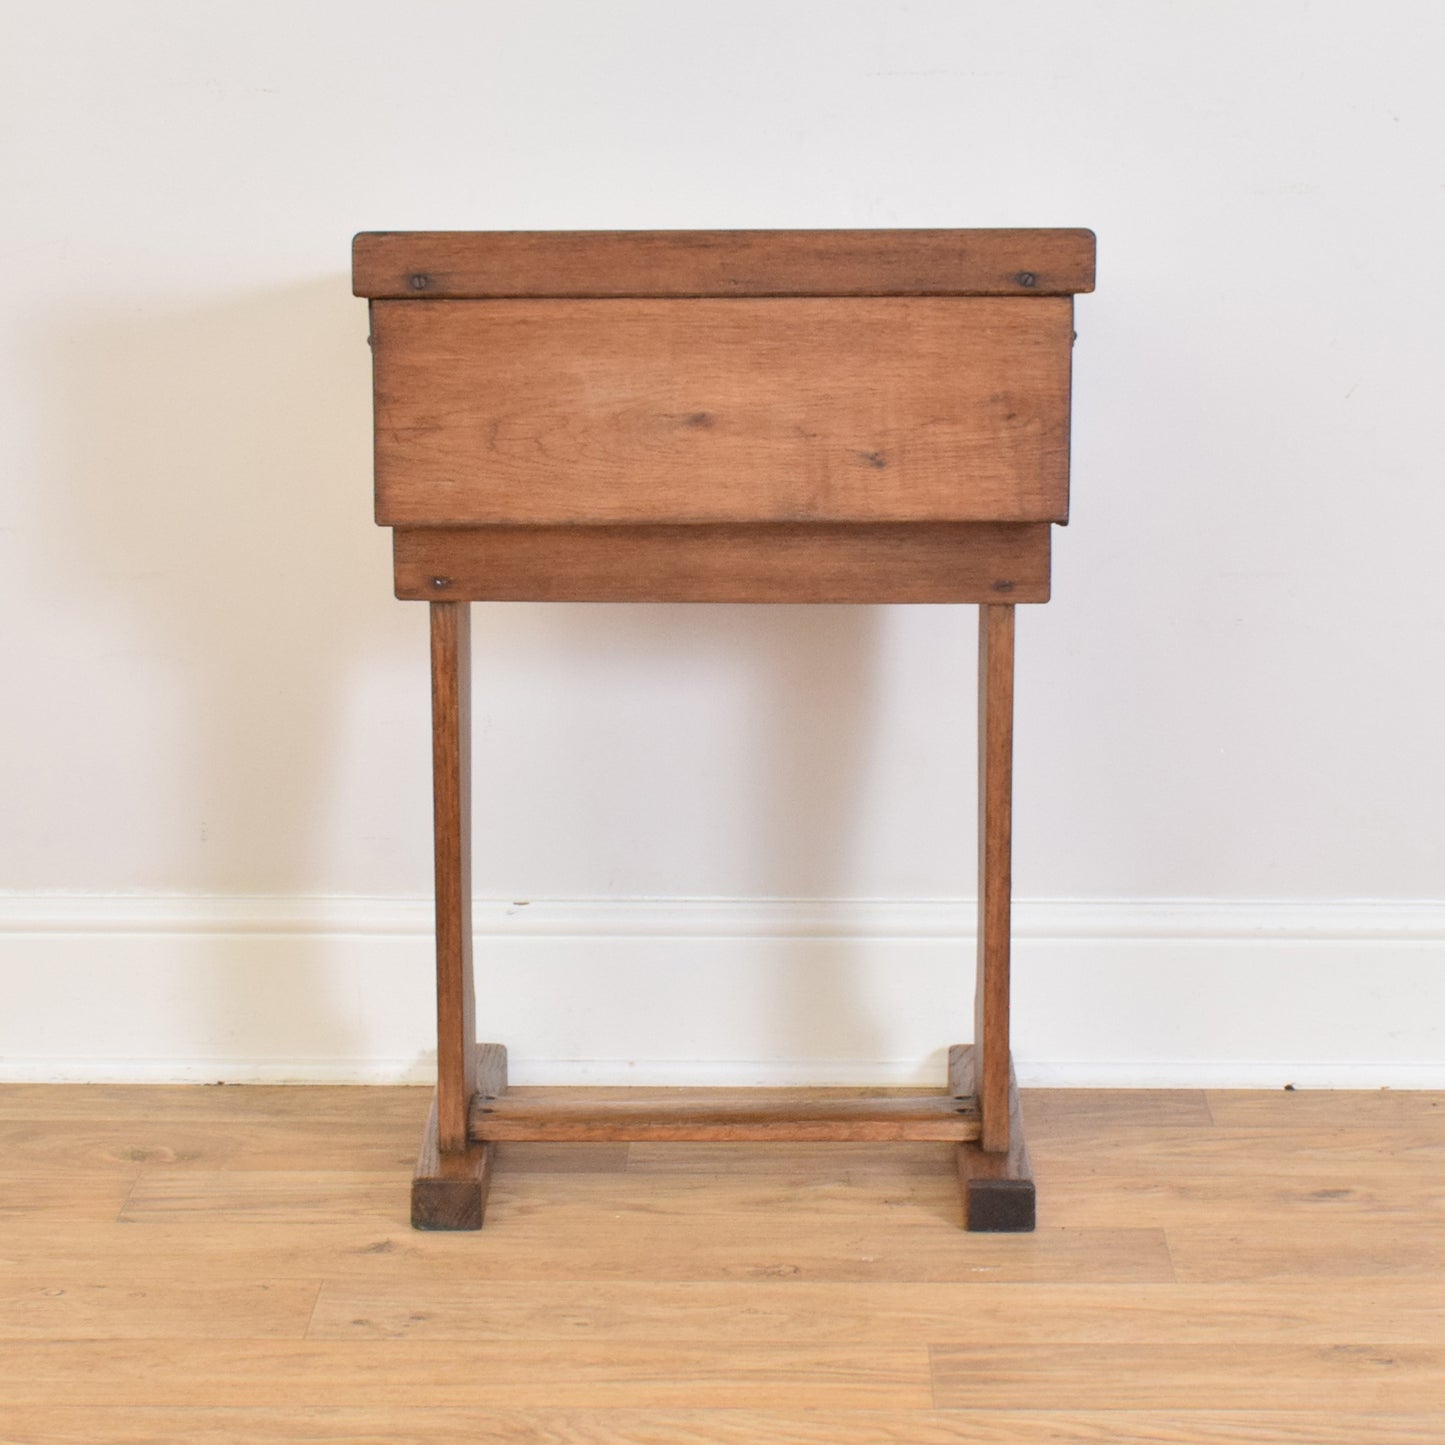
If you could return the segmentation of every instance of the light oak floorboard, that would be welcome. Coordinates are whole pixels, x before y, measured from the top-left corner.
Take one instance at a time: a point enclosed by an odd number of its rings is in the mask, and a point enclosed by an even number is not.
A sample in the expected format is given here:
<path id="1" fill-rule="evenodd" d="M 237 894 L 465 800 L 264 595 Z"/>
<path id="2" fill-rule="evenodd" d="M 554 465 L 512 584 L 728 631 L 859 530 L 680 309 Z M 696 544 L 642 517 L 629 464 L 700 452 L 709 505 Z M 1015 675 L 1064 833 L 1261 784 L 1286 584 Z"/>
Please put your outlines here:
<path id="1" fill-rule="evenodd" d="M 1025 1089 L 1021 1091 L 1021 1107 L 1029 1140 L 1063 1130 L 1075 1136 L 1098 1128 L 1111 1133 L 1142 1126 L 1161 1128 L 1209 1127 L 1218 1121 L 1212 1115 L 1209 1097 L 1201 1090 L 1153 1090 Z"/>
<path id="2" fill-rule="evenodd" d="M 60 1260 L 47 1269 L 16 1273 L 7 1270 L 0 1279 L 0 1339 L 17 1340 L 212 1338 L 303 1338 L 321 1287 L 318 1281 L 192 1282 L 176 1278 L 175 1272 L 152 1267 L 149 1280 L 134 1272 L 130 1279 L 97 1283 L 76 1272 L 74 1266 Z"/>
<path id="3" fill-rule="evenodd" d="M 244 1120 L 271 1128 L 281 1128 L 292 1121 L 308 1132 L 319 1122 L 333 1121 L 422 1128 L 430 1103 L 431 1089 L 419 1086 L 128 1085 L 116 1084 L 63 1085 L 18 1083 L 0 1085 L 0 1120 L 86 1120 L 108 1125 L 130 1121 L 179 1123 L 188 1120 Z"/>
<path id="4" fill-rule="evenodd" d="M 1321 1224 L 1369 1231 L 1390 1218 L 1409 1226 L 1423 1219 L 1445 1217 L 1445 1179 L 1395 1174 L 1390 1179 L 1361 1183 L 1361 1175 L 1343 1169 L 1327 1174 L 1250 1179 L 1246 1188 L 1238 1177 L 1222 1174 L 1186 1174 L 1164 1177 L 1150 1174 L 1040 1175 L 1040 1221 L 1056 1227 L 1096 1227 L 1124 1221 L 1136 1226 L 1217 1229 L 1223 1222 L 1239 1230 L 1246 1226 L 1273 1239 L 1311 1231 Z"/>
<path id="5" fill-rule="evenodd" d="M 1445 1131 L 1445 1094 L 1423 1091 L 1399 1091 L 1386 1089 L 1371 1091 L 1287 1090 L 1232 1090 L 1208 1091 L 1206 1100 L 1216 1123 L 1222 1126 L 1280 1128 L 1299 1130 L 1362 1128 L 1372 1130 L 1386 1125 L 1425 1126 L 1438 1136 Z"/>
<path id="6" fill-rule="evenodd" d="M 717 1219 L 664 1225 L 642 1219 L 617 1226 L 599 1218 L 591 1230 L 548 1231 L 542 1218 L 526 1232 L 458 1234 L 414 1232 L 400 1209 L 395 1220 L 322 1218 L 317 1223 L 250 1218 L 169 1215 L 161 1222 L 67 1229 L 62 1236 L 38 1220 L 0 1232 L 0 1264 L 21 1271 L 57 1258 L 97 1279 L 146 1279 L 164 1259 L 169 1268 L 215 1279 L 413 1279 L 421 1289 L 462 1276 L 494 1280 L 757 1280 L 1138 1283 L 1169 1281 L 1173 1274 L 1163 1230 L 1043 1230 L 1028 1236 L 968 1236 L 956 1222 L 904 1233 L 862 1218 L 843 1231 L 822 1221 L 790 1220 L 764 1227 L 746 1219 L 723 1234 Z"/>
<path id="7" fill-rule="evenodd" d="M 801 1281 L 644 1283 L 627 1281 L 510 1282 L 465 1278 L 431 1284 L 422 1299 L 409 1279 L 378 1279 L 324 1285 L 307 1333 L 310 1339 L 559 1339 L 787 1341 L 810 1344 L 921 1341 L 984 1345 L 996 1343 L 1229 1344 L 1244 1338 L 1261 1343 L 1334 1343 L 1344 1338 L 1445 1345 L 1445 1316 L 1440 1285 L 1433 1281 L 1366 1280 L 1343 1292 L 1334 1281 L 1286 1282 L 1270 1285 L 895 1283 L 846 1283 Z"/>
<path id="8" fill-rule="evenodd" d="M 427 1235 L 408 1228 L 407 1184 L 428 1095 L 416 1089 L 0 1087 L 0 1442 L 545 1441 L 559 1444 L 736 1442 L 1105 1445 L 1439 1445 L 1445 1409 L 1445 1168 L 1439 1096 L 1032 1091 L 1023 1104 L 1039 1181 L 1041 1229 L 1030 1236 L 966 1234 L 947 1145 L 515 1145 L 501 1149 L 484 1231 Z"/>
<path id="9" fill-rule="evenodd" d="M 925 1346 L 854 1346 L 522 1341 L 453 1342 L 445 1352 L 424 1341 L 287 1342 L 206 1339 L 150 1341 L 8 1342 L 6 1394 L 14 1405 L 38 1406 L 58 1400 L 98 1406 L 212 1405 L 361 1406 L 430 1405 L 441 1399 L 473 1408 L 639 1407 L 920 1409 L 931 1405 L 929 1354 Z"/>
<path id="10" fill-rule="evenodd" d="M 1180 1281 L 1214 1282 L 1328 1278 L 1342 1288 L 1353 1288 L 1354 1279 L 1384 1277 L 1445 1280 L 1445 1223 L 1436 1215 L 1428 1218 L 1387 1216 L 1364 1219 L 1357 1217 L 1327 1222 L 1317 1218 L 1307 1228 L 1302 1222 L 1288 1228 L 1263 1231 L 1222 1220 L 1209 1225 L 1171 1227 L 1168 1234 L 1172 1258 Z M 1445 1308 L 1445 1287 L 1442 1283 L 1442 1304 Z"/>
<path id="11" fill-rule="evenodd" d="M 1256 1410 L 1285 1409 L 1354 1412 L 1427 1411 L 1445 1408 L 1445 1346 L 1390 1344 L 1277 1345 L 1250 1341 L 1225 1344 L 934 1346 L 935 1405 L 956 1408 L 1087 1410 L 1190 1409 L 1207 1400 L 1213 1408 Z"/>
<path id="12" fill-rule="evenodd" d="M 956 1184 L 951 1180 L 916 1181 L 929 1186 L 911 1194 L 863 1173 L 858 1181 L 742 1175 L 670 1176 L 640 1180 L 624 1174 L 573 1175 L 561 1186 L 554 1175 L 514 1175 L 493 1180 L 487 1226 L 464 1254 L 485 1278 L 751 1278 L 1156 1281 L 1174 1278 L 1163 1233 L 1157 1229 L 1045 1230 L 1013 1238 L 964 1233 Z M 157 1170 L 137 1181 L 121 1218 L 139 1226 L 202 1219 L 210 1229 L 222 1224 L 315 1227 L 348 1223 L 393 1230 L 405 1222 L 405 1202 L 392 1175 L 309 1172 Z M 429 1246 L 443 1271 L 452 1269 L 454 1239 Z"/>
<path id="13" fill-rule="evenodd" d="M 1223 1174 L 1240 1180 L 1334 1173 L 1373 1178 L 1424 1177 L 1445 1181 L 1445 1129 L 1438 1121 L 1410 1124 L 1390 1123 L 1367 1129 L 1321 1125 L 1312 1129 L 1225 1126 L 1178 1128 L 1149 1126 L 1125 1127 L 1103 1139 L 1089 1133 L 1051 1137 L 1036 1163 L 1037 1178 L 1119 1174 L 1176 1177 L 1198 1173 Z"/>
<path id="14" fill-rule="evenodd" d="M 894 1178 L 922 1174 L 956 1179 L 956 1164 L 951 1144 L 905 1142 L 895 1143 L 780 1143 L 761 1148 L 741 1148 L 729 1143 L 638 1143 L 629 1146 L 627 1168 L 632 1173 L 726 1175 L 755 1174 L 827 1177 L 856 1177 L 864 1173 Z"/>
<path id="15" fill-rule="evenodd" d="M 1345 1421 L 1330 1411 L 1255 1411 L 1083 1412 L 919 1410 L 904 1412 L 853 1410 L 527 1410 L 414 1406 L 369 1408 L 127 1408 L 44 1406 L 19 1408 L 0 1427 L 0 1445 L 175 1445 L 307 1445 L 311 1442 L 342 1442 L 346 1445 L 455 1445 L 465 1441 L 492 1445 L 963 1445 L 1257 1445 L 1439 1445 L 1439 1416 L 1431 1413 L 1350 1414 Z"/>
<path id="16" fill-rule="evenodd" d="M 235 1118 L 208 1120 L 186 1118 L 181 1120 L 67 1121 L 62 1129 L 48 1119 L 0 1120 L 0 1155 L 7 1171 L 48 1173 L 82 1164 L 100 1171 L 114 1165 L 158 1165 L 170 1168 L 287 1170 L 304 1158 L 311 1170 L 388 1171 L 413 1166 L 422 1122 L 290 1121 L 276 1125 Z"/>
<path id="17" fill-rule="evenodd" d="M 16 1169 L 0 1166 L 0 1225 L 7 1227 L 30 1218 L 46 1220 L 53 1226 L 63 1221 L 114 1220 L 129 1195 L 140 1172 L 137 1165 L 119 1163 L 108 1169 L 94 1166 L 45 1170 L 27 1166 Z"/>

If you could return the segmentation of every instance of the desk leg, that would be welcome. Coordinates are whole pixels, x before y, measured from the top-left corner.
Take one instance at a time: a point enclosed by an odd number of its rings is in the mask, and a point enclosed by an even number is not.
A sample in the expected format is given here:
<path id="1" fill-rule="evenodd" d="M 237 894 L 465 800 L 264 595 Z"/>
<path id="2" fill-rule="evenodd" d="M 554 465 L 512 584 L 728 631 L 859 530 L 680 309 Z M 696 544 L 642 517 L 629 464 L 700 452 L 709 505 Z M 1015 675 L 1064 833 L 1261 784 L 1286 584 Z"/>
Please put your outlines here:
<path id="1" fill-rule="evenodd" d="M 974 1075 L 981 1120 L 980 1141 L 960 1146 L 959 1167 L 964 1186 L 968 1228 L 987 1230 L 1026 1230 L 1034 1228 L 1034 1190 L 1023 1145 L 1010 1054 L 1011 842 L 1015 607 L 1008 604 L 979 607 L 978 699 L 979 800 L 977 967 L 976 973 Z"/>
<path id="2" fill-rule="evenodd" d="M 435 1100 L 412 1188 L 412 1223 L 416 1228 L 473 1229 L 481 1227 L 489 1147 L 468 1143 L 468 1111 L 477 1088 L 478 1052 L 476 1044 L 471 915 L 471 844 L 470 603 L 436 602 L 430 604 L 434 810 L 438 1079 Z"/>

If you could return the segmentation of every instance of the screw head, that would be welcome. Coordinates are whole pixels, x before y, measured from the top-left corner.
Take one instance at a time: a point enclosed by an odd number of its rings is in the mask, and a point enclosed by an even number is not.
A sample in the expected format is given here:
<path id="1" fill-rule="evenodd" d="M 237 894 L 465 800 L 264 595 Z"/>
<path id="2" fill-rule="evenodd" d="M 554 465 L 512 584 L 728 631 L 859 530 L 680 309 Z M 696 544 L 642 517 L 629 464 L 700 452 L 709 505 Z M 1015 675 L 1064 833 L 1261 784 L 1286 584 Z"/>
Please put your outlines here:
<path id="1" fill-rule="evenodd" d="M 423 291 L 429 288 L 431 284 L 431 277 L 424 273 L 412 273 L 407 280 L 412 290 Z"/>
<path id="2" fill-rule="evenodd" d="M 1036 274 L 1030 271 L 1022 271 L 1016 275 L 1015 279 L 1018 285 L 1025 288 L 1033 288 L 1037 282 Z"/>

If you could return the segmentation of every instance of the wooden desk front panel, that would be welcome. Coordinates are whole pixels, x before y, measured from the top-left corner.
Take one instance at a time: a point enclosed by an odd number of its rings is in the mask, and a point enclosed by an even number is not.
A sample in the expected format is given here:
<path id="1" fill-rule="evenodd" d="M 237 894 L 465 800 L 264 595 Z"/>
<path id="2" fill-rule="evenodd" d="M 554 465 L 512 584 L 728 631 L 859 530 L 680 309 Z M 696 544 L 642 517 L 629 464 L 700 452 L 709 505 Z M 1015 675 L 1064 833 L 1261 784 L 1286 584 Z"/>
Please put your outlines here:
<path id="1" fill-rule="evenodd" d="M 522 526 L 398 529 L 393 533 L 396 596 L 413 600 L 647 602 L 871 603 L 1042 603 L 1050 597 L 1050 524 L 891 523 L 887 524 L 758 525 Z"/>
<path id="2" fill-rule="evenodd" d="M 375 386 L 377 520 L 392 527 L 512 525 L 990 522 L 1064 522 L 1067 518 L 1071 296 L 1020 297 L 833 297 L 580 300 L 382 300 L 372 305 Z"/>

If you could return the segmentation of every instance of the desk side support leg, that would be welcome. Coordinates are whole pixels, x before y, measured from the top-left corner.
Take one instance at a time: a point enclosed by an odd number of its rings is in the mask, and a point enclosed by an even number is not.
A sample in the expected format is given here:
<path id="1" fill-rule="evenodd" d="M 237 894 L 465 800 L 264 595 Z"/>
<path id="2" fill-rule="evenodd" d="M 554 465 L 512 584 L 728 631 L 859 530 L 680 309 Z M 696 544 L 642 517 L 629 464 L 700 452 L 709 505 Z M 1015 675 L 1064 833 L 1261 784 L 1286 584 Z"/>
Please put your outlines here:
<path id="1" fill-rule="evenodd" d="M 438 1080 L 435 1098 L 412 1186 L 412 1225 L 423 1229 L 476 1229 L 481 1227 L 491 1148 L 468 1141 L 468 1114 L 478 1081 L 472 946 L 471 843 L 470 603 L 432 602 L 430 610 L 435 871 Z"/>
<path id="2" fill-rule="evenodd" d="M 977 955 L 973 1073 L 981 1119 L 981 1139 L 959 1146 L 958 1165 L 964 1192 L 967 1228 L 976 1231 L 1030 1231 L 1035 1225 L 1035 1193 L 1023 1140 L 1010 1053 L 1011 857 L 1015 607 L 1009 604 L 979 607 L 978 694 L 979 822 Z"/>

